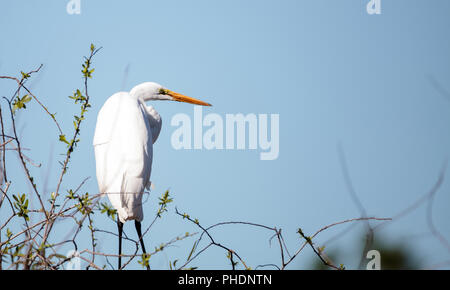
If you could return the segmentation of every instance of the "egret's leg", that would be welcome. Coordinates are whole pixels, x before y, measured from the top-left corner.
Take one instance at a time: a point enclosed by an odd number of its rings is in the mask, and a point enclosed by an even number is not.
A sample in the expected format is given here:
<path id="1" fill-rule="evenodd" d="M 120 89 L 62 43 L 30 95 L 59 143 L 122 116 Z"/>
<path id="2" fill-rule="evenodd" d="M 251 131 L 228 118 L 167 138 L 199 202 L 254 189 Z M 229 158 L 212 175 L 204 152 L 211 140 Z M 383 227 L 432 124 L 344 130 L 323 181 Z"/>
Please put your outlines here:
<path id="1" fill-rule="evenodd" d="M 138 236 L 140 243 L 142 247 L 143 253 L 146 254 L 146 252 L 144 242 L 142 238 L 141 227 L 141 223 L 139 221 L 135 220 L 135 226 Z M 147 270 L 150 270 L 150 268 L 147 264 Z"/>
<path id="2" fill-rule="evenodd" d="M 118 217 L 117 219 L 118 230 L 119 238 L 119 250 L 118 267 L 119 271 L 121 267 L 121 262 L 122 244 L 122 240 L 123 224 L 119 219 Z"/>

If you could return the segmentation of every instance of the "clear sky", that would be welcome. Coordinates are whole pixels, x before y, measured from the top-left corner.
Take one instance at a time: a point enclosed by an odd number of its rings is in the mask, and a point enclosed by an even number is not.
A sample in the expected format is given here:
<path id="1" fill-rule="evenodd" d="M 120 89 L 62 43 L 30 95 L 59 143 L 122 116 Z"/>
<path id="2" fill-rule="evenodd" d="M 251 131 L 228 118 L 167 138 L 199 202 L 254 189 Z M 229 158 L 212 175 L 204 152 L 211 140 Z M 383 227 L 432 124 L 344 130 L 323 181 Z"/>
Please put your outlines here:
<path id="1" fill-rule="evenodd" d="M 175 199 L 165 217 L 156 224 L 146 238 L 147 247 L 151 249 L 181 233 L 199 230 L 175 215 L 174 206 L 196 218 L 204 225 L 230 220 L 255 222 L 282 228 L 291 253 L 301 244 L 296 231 L 299 227 L 309 234 L 330 223 L 361 216 L 348 191 L 339 161 L 338 144 L 342 145 L 355 189 L 369 216 L 392 217 L 430 190 L 450 152 L 450 101 L 438 91 L 429 78 L 436 80 L 445 90 L 450 91 L 450 2 L 446 0 L 425 1 L 382 0 L 382 14 L 370 16 L 366 11 L 367 1 L 303 0 L 264 1 L 260 0 L 124 1 L 81 1 L 81 14 L 67 14 L 67 1 L 23 1 L 1 0 L 0 5 L 0 75 L 16 75 L 44 64 L 43 70 L 29 83 L 34 92 L 56 115 L 65 132 L 72 132 L 72 117 L 79 109 L 66 97 L 82 84 L 80 69 L 82 57 L 88 53 L 90 42 L 103 47 L 94 60 L 95 72 L 89 86 L 92 106 L 82 127 L 81 142 L 74 154 L 63 188 L 75 188 L 85 177 L 91 177 L 82 190 L 97 193 L 94 155 L 92 143 L 97 112 L 110 95 L 145 81 L 155 81 L 173 90 L 212 103 L 213 107 L 203 109 L 203 114 L 215 113 L 225 118 L 226 114 L 279 114 L 279 158 L 269 161 L 259 160 L 259 150 L 176 150 L 171 146 L 171 135 L 177 128 L 169 124 L 175 114 L 184 113 L 194 118 L 194 107 L 187 104 L 167 102 L 153 102 L 163 119 L 163 129 L 154 149 L 152 180 L 155 188 L 145 206 L 144 228 L 149 223 L 156 209 L 157 198 L 168 188 Z M 55 189 L 64 145 L 58 141 L 58 130 L 36 103 L 30 103 L 26 111 L 18 113 L 18 127 L 29 156 L 43 167 L 33 170 L 41 189 L 47 180 L 49 191 Z M 425 265 L 449 261 L 450 253 L 430 233 L 426 220 L 426 205 L 378 232 L 380 238 L 411 247 Z M 229 226 L 213 231 L 218 240 L 236 249 L 251 267 L 268 263 L 279 263 L 279 253 L 275 244 L 269 245 L 270 233 L 241 226 Z M 433 223 L 450 240 L 450 172 L 447 173 L 433 205 Z M 362 224 L 330 247 L 345 254 L 340 262 L 354 268 L 356 262 L 349 254 L 360 244 Z M 152 258 L 152 267 L 165 269 L 169 260 L 184 259 L 192 244 L 193 239 Z M 218 249 L 208 251 L 191 265 L 203 268 L 229 268 L 225 253 Z M 105 236 L 98 241 L 103 251 L 116 253 L 116 238 Z M 305 249 L 290 268 L 305 268 L 311 261 L 310 249 Z M 22 171 L 13 155 L 9 155 L 10 177 L 20 180 Z M 115 224 L 99 214 L 95 219 L 96 226 L 116 231 Z M 0 84 L 0 95 L 11 96 L 15 83 L 2 80 Z M 131 238 L 135 236 L 133 223 L 127 223 L 124 229 Z M 318 237 L 318 244 L 339 231 L 330 231 Z M 16 192 L 29 190 L 25 185 L 13 184 Z M 133 251 L 133 245 L 125 245 L 125 252 Z"/>

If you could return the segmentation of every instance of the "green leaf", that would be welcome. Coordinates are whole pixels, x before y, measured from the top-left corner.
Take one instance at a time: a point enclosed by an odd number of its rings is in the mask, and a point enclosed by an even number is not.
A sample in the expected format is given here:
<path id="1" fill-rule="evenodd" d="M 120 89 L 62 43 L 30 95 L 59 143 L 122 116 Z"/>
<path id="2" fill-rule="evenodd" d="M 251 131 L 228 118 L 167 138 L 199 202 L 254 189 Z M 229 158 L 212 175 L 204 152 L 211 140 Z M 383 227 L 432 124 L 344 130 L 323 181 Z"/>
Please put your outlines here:
<path id="1" fill-rule="evenodd" d="M 12 104 L 13 105 L 12 110 L 12 111 L 14 114 L 16 110 L 24 108 L 25 110 L 26 106 L 25 104 L 32 100 L 31 96 L 27 95 L 24 95 L 21 99 L 18 95 Z"/>
<path id="2" fill-rule="evenodd" d="M 28 95 L 26 95 L 22 98 L 22 102 L 26 103 L 30 101 L 31 101 L 32 97 L 27 94 Z"/>
<path id="3" fill-rule="evenodd" d="M 30 76 L 30 74 L 28 73 L 24 73 L 22 70 L 21 72 L 23 80 L 24 79 L 28 79 Z"/>
<path id="4" fill-rule="evenodd" d="M 198 241 L 195 241 L 191 250 L 187 258 L 187 262 L 188 261 L 190 260 L 193 253 L 194 253 L 198 243 Z"/>
<path id="5" fill-rule="evenodd" d="M 59 141 L 66 143 L 67 145 L 71 145 L 70 144 L 67 140 L 65 136 L 66 135 L 59 135 Z"/>
<path id="6" fill-rule="evenodd" d="M 8 227 L 7 230 L 6 234 L 8 239 L 13 235 L 13 234 Z"/>

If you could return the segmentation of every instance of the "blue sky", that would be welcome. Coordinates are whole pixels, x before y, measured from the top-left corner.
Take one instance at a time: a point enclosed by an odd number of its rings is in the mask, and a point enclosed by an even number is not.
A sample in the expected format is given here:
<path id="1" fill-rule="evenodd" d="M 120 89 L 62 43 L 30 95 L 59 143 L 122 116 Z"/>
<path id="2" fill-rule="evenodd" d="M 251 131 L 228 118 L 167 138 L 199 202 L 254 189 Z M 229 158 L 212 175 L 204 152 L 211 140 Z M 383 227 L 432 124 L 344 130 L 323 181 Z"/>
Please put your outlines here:
<path id="1" fill-rule="evenodd" d="M 347 190 L 339 161 L 338 144 L 342 144 L 355 189 L 368 214 L 379 217 L 391 217 L 425 194 L 432 186 L 450 152 L 450 101 L 441 95 L 428 79 L 433 78 L 450 92 L 450 39 L 448 35 L 450 3 L 444 0 L 426 1 L 382 1 L 382 15 L 366 14 L 366 1 L 319 1 L 315 0 L 247 1 L 81 1 L 81 15 L 69 15 L 66 10 L 67 1 L 1 1 L 0 6 L 0 75 L 16 75 L 44 64 L 43 70 L 29 83 L 34 92 L 56 115 L 65 132 L 72 132 L 72 115 L 78 111 L 67 97 L 82 84 L 80 69 L 83 55 L 87 55 L 90 43 L 103 47 L 94 60 L 95 74 L 89 85 L 92 107 L 82 128 L 81 142 L 70 163 L 70 172 L 62 186 L 66 189 L 75 187 L 86 177 L 91 177 L 82 190 L 94 193 L 97 189 L 92 141 L 97 113 L 106 99 L 116 91 L 127 90 L 144 81 L 155 81 L 173 90 L 212 103 L 213 107 L 202 110 L 206 114 L 279 114 L 280 118 L 280 155 L 275 161 L 261 161 L 257 150 L 174 150 L 169 139 L 176 128 L 169 125 L 174 114 L 183 113 L 193 116 L 193 106 L 163 101 L 152 104 L 163 117 L 163 129 L 154 149 L 152 180 L 156 187 L 145 206 L 146 219 L 143 226 L 147 226 L 156 209 L 157 197 L 169 188 L 175 200 L 166 216 L 154 226 L 145 241 L 150 249 L 180 234 L 199 230 L 174 214 L 174 205 L 207 225 L 223 221 L 238 220 L 255 222 L 282 228 L 291 253 L 301 244 L 295 230 L 300 227 L 309 234 L 327 224 L 360 215 Z M 57 184 L 59 153 L 64 153 L 64 146 L 57 140 L 58 130 L 36 103 L 31 103 L 26 111 L 18 113 L 18 127 L 28 154 L 43 167 L 33 170 L 41 189 L 46 179 L 51 192 Z M 426 220 L 426 207 L 422 206 L 416 211 L 380 231 L 380 237 L 412 248 L 425 266 L 448 260 L 450 252 L 431 236 Z M 278 248 L 269 245 L 270 233 L 239 226 L 230 226 L 213 231 L 218 239 L 236 249 L 252 267 L 262 264 L 279 262 Z M 433 205 L 433 219 L 437 228 L 449 239 L 450 173 L 447 173 Z M 360 241 L 361 225 L 331 246 L 349 255 L 338 262 L 355 266 L 350 254 Z M 167 268 L 167 261 L 186 257 L 193 239 L 154 257 L 154 268 Z M 203 268 L 229 268 L 224 252 L 214 248 L 191 265 Z M 311 261 L 311 252 L 306 248 L 293 264 L 291 268 L 305 268 Z M 102 250 L 115 254 L 117 240 L 107 236 L 99 240 Z M 9 175 L 20 180 L 23 175 L 15 157 L 9 156 Z M 1 95 L 11 96 L 14 89 L 14 82 L 0 81 Z M 95 221 L 97 226 L 115 231 L 115 224 L 99 215 Z M 130 236 L 135 237 L 133 224 L 129 222 L 124 229 Z M 331 231 L 318 238 L 318 244 L 338 231 Z M 25 185 L 13 184 L 16 192 L 29 190 Z"/>

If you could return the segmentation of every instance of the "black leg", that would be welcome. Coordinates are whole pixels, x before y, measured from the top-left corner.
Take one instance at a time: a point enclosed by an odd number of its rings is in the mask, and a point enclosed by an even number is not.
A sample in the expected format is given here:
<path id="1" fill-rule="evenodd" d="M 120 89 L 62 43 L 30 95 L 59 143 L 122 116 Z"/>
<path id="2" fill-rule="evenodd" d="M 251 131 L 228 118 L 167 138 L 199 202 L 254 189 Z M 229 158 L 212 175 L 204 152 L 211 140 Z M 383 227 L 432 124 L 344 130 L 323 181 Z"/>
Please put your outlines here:
<path id="1" fill-rule="evenodd" d="M 141 227 L 141 223 L 139 221 L 135 220 L 135 225 L 139 240 L 142 247 L 143 253 L 146 254 L 146 252 L 144 242 L 142 238 Z M 150 270 L 150 268 L 148 264 L 147 266 L 147 270 Z"/>
<path id="2" fill-rule="evenodd" d="M 119 271 L 121 268 L 121 263 L 122 245 L 122 239 L 123 225 L 122 221 L 121 223 L 118 217 L 117 220 L 118 229 L 119 239 L 119 250 L 118 267 Z"/>

